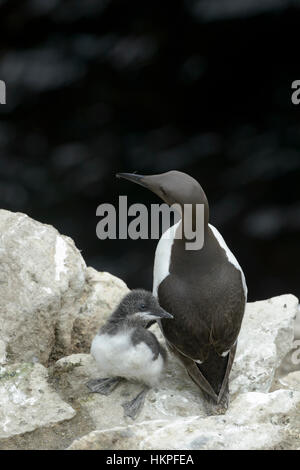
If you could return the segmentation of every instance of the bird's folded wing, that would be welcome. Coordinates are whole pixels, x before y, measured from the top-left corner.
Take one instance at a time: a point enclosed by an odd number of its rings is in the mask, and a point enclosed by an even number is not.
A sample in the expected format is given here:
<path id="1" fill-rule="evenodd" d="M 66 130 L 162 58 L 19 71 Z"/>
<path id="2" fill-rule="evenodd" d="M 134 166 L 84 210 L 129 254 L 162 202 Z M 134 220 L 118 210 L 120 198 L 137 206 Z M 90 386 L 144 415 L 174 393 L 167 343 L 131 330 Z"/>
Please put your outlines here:
<path id="1" fill-rule="evenodd" d="M 225 375 L 223 381 L 218 397 L 218 402 L 220 401 L 222 397 L 228 383 L 229 379 L 229 375 L 231 371 L 235 356 L 237 347 L 237 339 L 235 343 L 232 347 L 228 355 L 228 361 Z"/>
<path id="2" fill-rule="evenodd" d="M 200 388 L 214 399 L 218 403 L 219 403 L 228 384 L 229 376 L 231 370 L 235 355 L 236 349 L 236 343 L 231 349 L 228 355 L 228 360 L 225 373 L 221 387 L 218 396 L 210 384 L 202 373 L 197 364 L 193 359 L 185 355 L 180 351 L 173 345 L 171 343 L 167 342 L 169 349 L 179 358 L 186 368 L 189 375 L 192 379 Z"/>
<path id="3" fill-rule="evenodd" d="M 188 373 L 194 382 L 202 389 L 216 400 L 218 397 L 209 383 L 203 375 L 197 366 L 197 363 L 192 359 L 185 355 L 181 352 L 173 345 L 171 343 L 167 342 L 169 348 L 181 361 L 184 365 Z"/>

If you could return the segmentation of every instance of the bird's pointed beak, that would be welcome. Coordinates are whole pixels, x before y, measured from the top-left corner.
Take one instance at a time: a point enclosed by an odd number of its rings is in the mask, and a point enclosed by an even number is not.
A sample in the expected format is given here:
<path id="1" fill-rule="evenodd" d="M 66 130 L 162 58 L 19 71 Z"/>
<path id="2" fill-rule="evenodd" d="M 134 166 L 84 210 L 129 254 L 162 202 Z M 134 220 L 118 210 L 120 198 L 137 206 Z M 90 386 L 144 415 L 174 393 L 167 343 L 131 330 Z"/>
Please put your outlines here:
<path id="1" fill-rule="evenodd" d="M 123 178 L 140 185 L 146 188 L 151 191 L 163 200 L 168 203 L 163 195 L 160 190 L 160 176 L 162 175 L 141 175 L 133 173 L 117 173 L 116 176 L 118 178 Z"/>
<path id="2" fill-rule="evenodd" d="M 145 187 L 147 187 L 147 184 L 145 180 L 147 178 L 143 175 L 141 175 L 133 173 L 117 173 L 116 176 L 118 178 L 122 178 L 130 181 Z"/>
<path id="3" fill-rule="evenodd" d="M 154 314 L 159 318 L 172 319 L 174 318 L 173 315 L 172 315 L 164 310 L 165 309 L 160 309 L 159 311 Z"/>

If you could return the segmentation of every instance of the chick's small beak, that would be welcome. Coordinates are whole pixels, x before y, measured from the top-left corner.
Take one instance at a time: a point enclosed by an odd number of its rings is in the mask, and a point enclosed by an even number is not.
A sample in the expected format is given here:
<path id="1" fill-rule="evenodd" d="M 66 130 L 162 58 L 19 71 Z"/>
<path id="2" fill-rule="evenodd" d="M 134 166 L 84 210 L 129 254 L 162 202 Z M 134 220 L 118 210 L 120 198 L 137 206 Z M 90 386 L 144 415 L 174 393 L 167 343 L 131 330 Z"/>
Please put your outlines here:
<path id="1" fill-rule="evenodd" d="M 171 319 L 175 318 L 169 313 L 162 309 L 160 309 L 159 312 L 156 313 L 156 316 L 159 318 Z"/>

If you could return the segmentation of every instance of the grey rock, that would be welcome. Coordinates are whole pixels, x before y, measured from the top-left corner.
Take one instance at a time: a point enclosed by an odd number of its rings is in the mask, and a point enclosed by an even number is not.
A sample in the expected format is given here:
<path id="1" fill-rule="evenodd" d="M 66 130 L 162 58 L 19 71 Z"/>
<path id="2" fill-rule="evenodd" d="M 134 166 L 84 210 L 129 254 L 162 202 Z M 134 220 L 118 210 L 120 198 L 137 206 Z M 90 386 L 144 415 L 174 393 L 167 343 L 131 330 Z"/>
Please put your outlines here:
<path id="1" fill-rule="evenodd" d="M 4 359 L 3 342 L 6 346 L 6 360 L 13 361 L 27 361 L 38 360 L 46 365 L 51 355 L 57 356 L 70 353 L 72 327 L 78 311 L 77 305 L 84 291 L 86 266 L 82 257 L 71 239 L 61 235 L 53 227 L 36 222 L 24 214 L 0 210 L 0 316 L 1 320 L 0 339 L 2 343 L 2 362 Z"/>
<path id="2" fill-rule="evenodd" d="M 59 396 L 49 385 L 47 381 L 48 375 L 47 369 L 40 364 L 24 363 L 7 366 L 0 366 L 0 439 L 6 439 L 14 436 L 57 424 L 74 417 L 76 413 L 74 409 L 62 400 Z"/>
<path id="3" fill-rule="evenodd" d="M 279 447 L 287 439 L 287 446 L 294 448 L 293 431 L 297 434 L 298 424 L 290 431 L 283 425 L 293 413 L 297 414 L 300 396 L 288 390 L 280 390 L 270 393 L 276 371 L 287 351 L 292 348 L 294 333 L 294 320 L 298 305 L 298 299 L 291 294 L 248 304 L 240 335 L 236 360 L 231 379 L 231 402 L 228 412 L 223 416 L 207 416 L 201 393 L 197 387 L 188 377 L 180 362 L 170 354 L 167 368 L 159 387 L 152 389 L 146 398 L 144 408 L 134 424 L 130 418 L 124 418 L 121 404 L 138 393 L 140 386 L 136 384 L 124 383 L 109 396 L 85 393 L 77 395 L 79 404 L 94 423 L 95 431 L 70 446 L 71 449 L 83 448 L 114 449 L 215 449 L 259 449 Z M 81 360 L 83 364 L 68 375 L 68 386 L 71 393 L 80 389 L 79 383 L 97 376 L 97 367 L 90 356 L 75 355 L 60 360 L 55 367 Z M 152 329 L 161 341 L 164 341 L 159 328 L 155 325 Z"/>
<path id="4" fill-rule="evenodd" d="M 84 260 L 71 239 L 61 235 L 53 227 L 39 223 L 22 214 L 0 210 L 0 365 L 0 412 L 0 448 L 139 449 L 299 449 L 300 417 L 300 398 L 299 371 L 286 376 L 284 365 L 286 360 L 296 354 L 295 343 L 298 337 L 299 321 L 298 299 L 292 295 L 284 295 L 263 301 L 248 303 L 239 338 L 236 358 L 230 379 L 231 402 L 226 415 L 208 416 L 201 392 L 188 376 L 181 363 L 171 353 L 161 383 L 147 394 L 144 406 L 136 421 L 124 417 L 122 403 L 131 399 L 141 390 L 141 385 L 124 381 L 109 397 L 91 393 L 86 385 L 89 379 L 99 377 L 97 365 L 89 352 L 92 339 L 122 298 L 129 290 L 124 282 L 108 273 L 100 273 L 86 266 Z M 152 330 L 163 344 L 164 339 L 157 325 L 152 325 Z M 39 363 L 50 366 L 48 370 Z"/>
<path id="5" fill-rule="evenodd" d="M 76 399 L 78 404 L 94 423 L 95 429 L 104 429 L 108 427 L 121 426 L 132 423 L 131 418 L 125 417 L 122 403 L 134 397 L 142 389 L 141 385 L 124 381 L 110 396 L 90 393 L 86 385 L 89 379 L 99 377 L 96 362 L 90 354 L 75 354 L 61 359 L 53 367 L 52 375 L 57 378 L 57 388 L 66 400 Z M 190 380 L 183 368 L 176 358 L 170 356 L 164 376 L 159 387 L 152 389 L 146 397 L 145 404 L 136 421 L 138 423 L 164 418 L 187 417 L 193 414 L 206 416 L 205 408 L 197 386 Z"/>
<path id="6" fill-rule="evenodd" d="M 93 338 L 99 329 L 105 322 L 109 316 L 121 300 L 129 291 L 125 283 L 120 279 L 106 272 L 98 272 L 92 268 L 87 268 L 86 273 L 86 282 L 80 308 L 77 314 L 73 326 L 71 352 L 89 352 L 91 343 Z"/>
<path id="7" fill-rule="evenodd" d="M 204 418 L 199 416 L 179 417 L 172 419 L 165 419 L 146 421 L 131 425 L 93 431 L 87 435 L 75 441 L 69 446 L 68 450 L 101 449 L 149 449 L 161 450 L 165 449 L 180 450 L 200 450 L 204 449 L 229 450 L 249 450 L 280 449 L 283 443 L 287 447 L 296 449 L 298 445 L 300 420 L 298 410 L 300 403 L 300 393 L 286 390 L 279 390 L 268 394 L 253 392 L 242 394 L 233 402 L 226 416 L 212 416 Z"/>
<path id="8" fill-rule="evenodd" d="M 288 389 L 290 389 L 295 390 L 300 392 L 300 371 L 294 371 L 285 376 L 278 379 L 277 388 Z"/>
<path id="9" fill-rule="evenodd" d="M 282 377 L 294 371 L 300 371 L 300 308 L 298 307 L 297 313 L 294 326 L 294 338 L 293 349 L 286 354 L 277 373 L 277 377 Z"/>
<path id="10" fill-rule="evenodd" d="M 256 391 L 265 392 L 270 391 L 276 372 L 285 356 L 293 348 L 294 334 L 294 323 L 298 308 L 298 299 L 292 295 L 288 294 L 261 301 L 250 303 L 248 302 L 238 341 L 237 352 L 231 375 L 230 391 L 233 397 L 242 392 Z"/>
<path id="11" fill-rule="evenodd" d="M 79 251 L 71 239 L 62 235 L 53 227 L 33 220 L 24 214 L 0 210 L 0 317 L 1 321 L 0 332 L 0 364 L 18 361 L 38 361 L 45 365 L 51 361 L 75 352 L 88 351 L 92 337 L 120 300 L 129 291 L 125 283 L 109 273 L 99 273 L 91 268 L 87 268 Z"/>

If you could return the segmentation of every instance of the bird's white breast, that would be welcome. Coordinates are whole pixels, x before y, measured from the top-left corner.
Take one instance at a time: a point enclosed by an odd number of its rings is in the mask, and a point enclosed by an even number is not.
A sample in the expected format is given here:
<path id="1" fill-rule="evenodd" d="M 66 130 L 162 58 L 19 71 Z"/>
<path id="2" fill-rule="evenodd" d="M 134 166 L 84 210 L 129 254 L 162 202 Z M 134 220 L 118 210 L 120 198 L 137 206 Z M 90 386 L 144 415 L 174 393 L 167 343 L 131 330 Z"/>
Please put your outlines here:
<path id="1" fill-rule="evenodd" d="M 247 300 L 247 291 L 248 293 L 245 277 L 241 267 L 238 262 L 237 260 L 227 245 L 224 239 L 220 233 L 213 225 L 209 224 L 208 224 L 219 244 L 224 250 L 228 259 L 228 261 L 234 265 L 236 269 L 240 271 L 241 275 L 244 292 L 245 296 L 245 300 Z"/>
<path id="2" fill-rule="evenodd" d="M 174 242 L 176 231 L 181 221 L 180 219 L 177 223 L 164 232 L 159 241 L 156 250 L 155 255 L 153 277 L 153 294 L 156 298 L 158 295 L 158 288 L 161 282 L 169 275 L 170 271 L 169 272 L 170 264 L 172 247 Z"/>
<path id="3" fill-rule="evenodd" d="M 158 289 L 160 284 L 170 273 L 169 269 L 170 267 L 171 253 L 177 228 L 181 222 L 181 219 L 179 222 L 171 227 L 163 234 L 158 243 L 155 254 L 153 280 L 153 294 L 156 298 Z M 240 271 L 245 295 L 245 299 L 247 299 L 247 287 L 245 277 L 241 267 L 220 233 L 213 225 L 209 224 L 209 226 L 213 233 L 219 244 L 224 250 L 229 261 L 231 263 Z"/>
<path id="4" fill-rule="evenodd" d="M 158 288 L 160 284 L 169 274 L 171 253 L 176 231 L 178 226 L 181 221 L 180 221 L 168 229 L 162 236 L 156 248 L 154 264 L 153 287 L 153 295 L 157 297 L 158 295 Z M 213 233 L 219 244 L 225 251 L 228 261 L 234 265 L 236 269 L 240 271 L 246 303 L 247 297 L 247 287 L 245 277 L 241 267 L 233 254 L 227 245 L 223 237 L 215 227 L 209 224 L 209 226 Z M 226 356 L 230 351 L 224 351 L 222 355 Z M 161 323 L 162 322 L 158 321 L 161 330 L 162 330 Z M 200 363 L 200 361 L 195 361 Z"/>
<path id="5" fill-rule="evenodd" d="M 135 345 L 131 341 L 131 337 L 133 330 L 126 330 L 113 335 L 105 334 L 98 334 L 94 339 L 91 346 L 91 353 L 97 363 L 99 371 L 103 377 L 122 377 L 144 383 L 151 386 L 155 385 L 158 381 L 162 372 L 164 364 L 163 358 L 159 355 L 155 360 L 151 350 L 145 343 L 141 342 Z"/>

